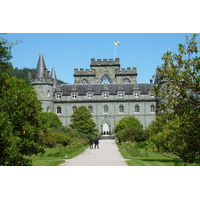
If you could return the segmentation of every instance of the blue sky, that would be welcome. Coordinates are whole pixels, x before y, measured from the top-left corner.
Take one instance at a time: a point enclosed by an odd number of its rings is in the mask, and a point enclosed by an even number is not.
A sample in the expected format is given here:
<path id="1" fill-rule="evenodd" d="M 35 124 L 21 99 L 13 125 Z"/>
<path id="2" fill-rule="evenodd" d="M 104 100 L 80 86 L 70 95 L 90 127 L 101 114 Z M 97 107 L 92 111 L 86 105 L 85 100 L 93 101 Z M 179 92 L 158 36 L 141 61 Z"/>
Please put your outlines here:
<path id="1" fill-rule="evenodd" d="M 144 83 L 149 81 L 155 73 L 156 67 L 162 64 L 163 62 L 161 58 L 168 48 L 172 51 L 177 51 L 177 44 L 185 42 L 185 36 L 192 34 L 184 33 L 22 33 L 9 33 L 2 37 L 12 41 L 18 40 L 22 42 L 12 48 L 13 59 L 11 61 L 14 67 L 17 67 L 21 69 L 25 67 L 32 68 L 36 68 L 39 55 L 41 48 L 43 53 L 46 65 L 49 70 L 54 66 L 57 74 L 57 78 L 68 83 L 73 84 L 74 80 L 73 76 L 74 68 L 79 68 L 90 69 L 90 58 L 103 59 L 114 59 L 114 40 L 120 41 L 120 45 L 116 46 L 116 56 L 120 58 L 121 68 L 133 67 L 137 67 L 138 77 L 138 83 Z"/>

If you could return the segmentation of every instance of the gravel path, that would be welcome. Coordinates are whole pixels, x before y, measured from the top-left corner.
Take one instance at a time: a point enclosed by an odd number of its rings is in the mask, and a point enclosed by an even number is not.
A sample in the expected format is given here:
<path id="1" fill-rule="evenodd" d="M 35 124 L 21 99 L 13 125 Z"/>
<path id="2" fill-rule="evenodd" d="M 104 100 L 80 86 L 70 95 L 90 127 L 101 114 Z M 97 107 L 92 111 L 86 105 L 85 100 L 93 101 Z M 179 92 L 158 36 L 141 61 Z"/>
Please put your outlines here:
<path id="1" fill-rule="evenodd" d="M 71 159 L 68 159 L 62 164 L 59 166 L 127 166 L 126 161 L 122 156 L 119 151 L 117 146 L 115 142 L 115 140 L 107 139 L 103 139 L 105 140 L 99 140 L 99 149 L 91 149 L 89 148 L 87 149 L 82 153 L 75 157 Z"/>

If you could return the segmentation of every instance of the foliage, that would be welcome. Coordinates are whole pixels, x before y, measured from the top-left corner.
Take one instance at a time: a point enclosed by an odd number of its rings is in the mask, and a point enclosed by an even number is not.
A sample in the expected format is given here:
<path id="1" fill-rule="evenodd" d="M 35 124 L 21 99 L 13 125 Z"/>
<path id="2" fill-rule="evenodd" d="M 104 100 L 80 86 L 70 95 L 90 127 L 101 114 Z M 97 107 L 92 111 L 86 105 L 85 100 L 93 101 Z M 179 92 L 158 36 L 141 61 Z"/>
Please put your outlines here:
<path id="1" fill-rule="evenodd" d="M 43 144 L 42 140 L 40 138 L 40 134 L 45 134 L 46 130 L 43 125 L 41 119 L 40 113 L 42 112 L 41 103 L 37 101 L 37 96 L 35 92 L 31 86 L 27 84 L 22 80 L 18 79 L 15 77 L 10 77 L 7 73 L 10 67 L 9 59 L 11 59 L 11 45 L 6 40 L 0 39 L 0 165 L 10 165 L 14 166 L 19 165 L 31 165 L 31 160 L 24 156 L 42 153 L 44 153 Z"/>
<path id="2" fill-rule="evenodd" d="M 49 128 L 53 128 L 53 127 L 57 128 L 63 125 L 62 124 L 62 123 L 59 118 L 55 113 L 49 112 L 43 112 L 42 114 L 41 112 L 42 122 L 42 123 L 46 125 L 48 129 Z"/>
<path id="3" fill-rule="evenodd" d="M 124 142 L 128 141 L 132 142 L 134 141 L 138 142 L 142 141 L 146 139 L 146 137 L 144 133 L 143 127 L 139 120 L 134 117 L 135 116 L 129 116 L 131 117 L 126 117 L 122 118 L 116 126 L 115 129 L 117 139 L 118 137 L 119 142 Z"/>
<path id="4" fill-rule="evenodd" d="M 178 53 L 172 53 L 168 51 L 162 58 L 164 61 L 163 67 L 159 69 L 157 85 L 154 90 L 155 96 L 158 101 L 157 118 L 156 122 L 151 125 L 148 133 L 153 134 L 150 139 L 158 150 L 165 152 L 170 152 L 178 156 L 186 162 L 194 162 L 200 159 L 200 122 L 199 124 L 200 115 L 200 57 L 198 56 L 199 50 L 197 39 L 197 35 L 193 35 L 191 39 L 186 36 L 186 45 L 179 44 Z"/>
<path id="5" fill-rule="evenodd" d="M 96 125 L 93 119 L 92 120 L 92 115 L 88 109 L 84 106 L 79 106 L 74 112 L 71 117 L 71 122 L 73 122 L 69 125 L 74 129 L 76 129 L 79 133 L 83 133 L 87 135 L 89 137 L 93 135 L 94 135 L 97 130 L 95 127 L 96 127 Z"/>
<path id="6" fill-rule="evenodd" d="M 139 120 L 137 119 L 133 116 L 128 116 L 130 117 L 125 117 L 121 119 L 118 123 L 115 128 L 115 133 L 116 133 L 129 127 L 138 127 L 139 129 L 143 129 L 143 127 Z"/>

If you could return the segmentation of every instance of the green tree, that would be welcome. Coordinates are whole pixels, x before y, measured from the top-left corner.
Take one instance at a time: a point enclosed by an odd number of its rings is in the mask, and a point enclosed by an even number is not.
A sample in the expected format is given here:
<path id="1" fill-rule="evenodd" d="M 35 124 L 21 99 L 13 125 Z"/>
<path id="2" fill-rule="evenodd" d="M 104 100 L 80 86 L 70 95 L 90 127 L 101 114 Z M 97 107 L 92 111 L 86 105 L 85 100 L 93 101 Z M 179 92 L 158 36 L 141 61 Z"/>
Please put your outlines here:
<path id="1" fill-rule="evenodd" d="M 128 116 L 130 117 L 125 117 L 121 119 L 118 123 L 115 128 L 116 137 L 118 138 L 119 142 L 124 142 L 129 141 L 134 142 L 132 141 L 139 142 L 145 139 L 146 137 L 145 138 L 143 127 L 139 120 L 137 119 L 133 116 Z"/>
<path id="2" fill-rule="evenodd" d="M 70 125 L 72 128 L 77 130 L 78 132 L 86 134 L 89 137 L 93 135 L 97 132 L 96 125 L 93 119 L 92 120 L 92 115 L 88 109 L 84 106 L 79 106 L 74 112 L 71 117 L 71 121 L 72 123 Z"/>
<path id="3" fill-rule="evenodd" d="M 55 113 L 49 112 L 43 112 L 42 114 L 41 112 L 42 122 L 45 126 L 46 125 L 47 128 L 57 128 L 63 125 L 62 124 L 62 123 L 59 118 Z"/>
<path id="4" fill-rule="evenodd" d="M 186 36 L 186 45 L 178 44 L 178 53 L 166 52 L 162 58 L 164 62 L 163 66 L 159 69 L 158 80 L 154 90 L 158 103 L 157 115 L 158 114 L 157 120 L 149 129 L 151 133 L 155 133 L 151 137 L 151 141 L 153 141 L 158 150 L 172 153 L 177 155 L 185 161 L 188 162 L 193 162 L 199 160 L 200 156 L 200 122 L 199 124 L 200 115 L 200 57 L 198 56 L 199 50 L 196 33 L 190 39 Z M 156 123 L 159 128 L 153 130 L 152 128 Z"/>
<path id="5" fill-rule="evenodd" d="M 7 72 L 8 72 L 11 64 L 8 62 L 12 58 L 10 49 L 12 45 L 6 42 L 6 40 L 0 39 L 0 131 L 0 165 L 7 165 L 11 166 L 24 165 L 31 165 L 31 160 L 26 158 L 29 156 L 40 153 L 44 153 L 43 145 L 43 141 L 40 139 L 40 135 L 45 133 L 45 130 L 43 126 L 40 113 L 42 112 L 41 103 L 37 100 L 37 96 L 35 92 L 31 86 L 27 84 L 22 80 L 15 77 L 10 77 Z"/>

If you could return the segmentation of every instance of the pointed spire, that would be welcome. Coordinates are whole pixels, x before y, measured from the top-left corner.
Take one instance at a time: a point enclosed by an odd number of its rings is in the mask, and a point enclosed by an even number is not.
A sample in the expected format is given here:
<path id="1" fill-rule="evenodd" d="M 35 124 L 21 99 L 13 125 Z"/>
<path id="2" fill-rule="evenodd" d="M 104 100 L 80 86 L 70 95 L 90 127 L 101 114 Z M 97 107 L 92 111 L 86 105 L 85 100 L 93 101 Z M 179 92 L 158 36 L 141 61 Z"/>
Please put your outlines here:
<path id="1" fill-rule="evenodd" d="M 51 78 L 54 79 L 54 83 L 53 88 L 56 88 L 58 86 L 57 81 L 57 79 L 55 69 L 56 68 L 52 67 L 51 74 Z"/>
<path id="2" fill-rule="evenodd" d="M 46 70 L 47 70 L 44 60 L 43 55 L 41 50 L 40 53 L 37 66 L 36 72 L 35 79 L 39 79 L 40 80 L 45 77 Z"/>

